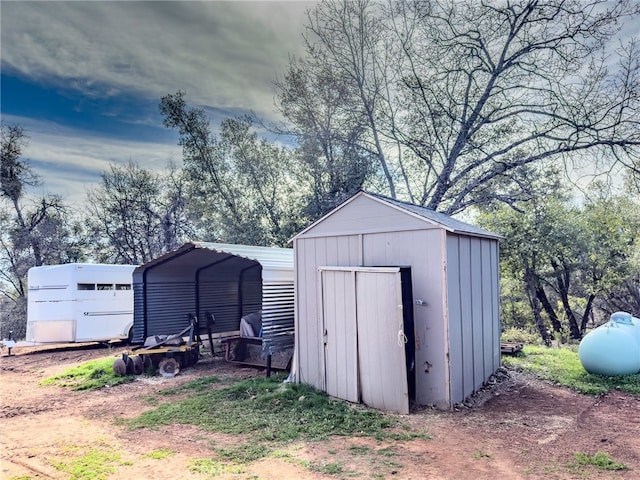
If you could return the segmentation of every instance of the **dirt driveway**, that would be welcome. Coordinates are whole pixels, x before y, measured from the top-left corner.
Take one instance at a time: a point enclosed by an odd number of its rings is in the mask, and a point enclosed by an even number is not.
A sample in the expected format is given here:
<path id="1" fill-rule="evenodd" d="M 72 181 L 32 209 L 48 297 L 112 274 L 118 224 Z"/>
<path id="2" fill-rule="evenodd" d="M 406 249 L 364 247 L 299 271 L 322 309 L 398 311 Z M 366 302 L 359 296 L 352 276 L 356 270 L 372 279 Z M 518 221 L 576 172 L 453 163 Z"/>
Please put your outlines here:
<path id="1" fill-rule="evenodd" d="M 554 478 L 631 479 L 640 478 L 640 398 L 614 393 L 599 397 L 588 397 L 512 372 L 502 375 L 499 382 L 483 391 L 468 406 L 453 412 L 440 412 L 425 408 L 404 418 L 412 427 L 429 435 L 427 439 L 377 441 L 373 439 L 337 437 L 326 441 L 302 442 L 287 447 L 285 451 L 235 469 L 219 463 L 208 471 L 194 471 L 193 464 L 217 457 L 214 449 L 244 444 L 248 440 L 199 430 L 195 427 L 175 425 L 154 430 L 129 430 L 120 420 L 133 417 L 150 408 L 149 398 L 160 391 L 208 375 L 243 377 L 263 375 L 261 371 L 232 366 L 220 358 L 205 357 L 200 363 L 173 378 L 141 377 L 132 383 L 91 392 L 75 392 L 56 386 L 40 386 L 39 381 L 89 359 L 118 355 L 117 348 L 74 348 L 64 350 L 38 349 L 14 349 L 13 356 L 0 358 L 0 479 L 66 479 L 75 477 L 58 466 L 77 464 L 79 458 L 102 453 L 109 457 L 114 470 L 98 478 L 119 479 L 199 479 L 207 478 L 288 479 L 360 478 L 365 479 L 547 479 Z M 609 471 L 575 465 L 574 452 L 589 454 L 604 452 L 628 468 L 621 471 Z M 172 453 L 166 456 L 156 454 L 164 449 Z"/>

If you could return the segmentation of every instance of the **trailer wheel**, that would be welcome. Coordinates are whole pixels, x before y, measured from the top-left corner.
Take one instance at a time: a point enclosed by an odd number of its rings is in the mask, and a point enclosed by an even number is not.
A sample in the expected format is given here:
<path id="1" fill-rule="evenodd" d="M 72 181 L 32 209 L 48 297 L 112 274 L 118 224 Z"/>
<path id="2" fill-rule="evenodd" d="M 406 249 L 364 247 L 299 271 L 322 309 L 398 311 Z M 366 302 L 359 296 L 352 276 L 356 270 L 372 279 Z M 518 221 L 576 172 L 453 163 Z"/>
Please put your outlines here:
<path id="1" fill-rule="evenodd" d="M 178 362 L 175 358 L 163 358 L 160 362 L 158 366 L 158 370 L 160 374 L 164 377 L 173 377 L 178 374 L 180 370 L 180 366 Z"/>

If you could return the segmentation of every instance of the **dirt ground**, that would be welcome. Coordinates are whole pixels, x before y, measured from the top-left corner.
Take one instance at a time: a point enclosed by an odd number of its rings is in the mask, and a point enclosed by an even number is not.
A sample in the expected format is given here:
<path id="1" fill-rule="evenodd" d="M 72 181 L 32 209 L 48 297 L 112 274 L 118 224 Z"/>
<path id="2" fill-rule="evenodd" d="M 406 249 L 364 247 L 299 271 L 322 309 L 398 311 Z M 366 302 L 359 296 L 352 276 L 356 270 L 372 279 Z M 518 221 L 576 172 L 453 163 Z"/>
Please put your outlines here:
<path id="1" fill-rule="evenodd" d="M 640 479 L 640 398 L 616 393 L 595 397 L 584 396 L 514 372 L 501 372 L 494 383 L 475 396 L 467 405 L 450 412 L 421 409 L 404 418 L 413 428 L 429 435 L 423 439 L 378 441 L 374 439 L 337 437 L 325 441 L 301 442 L 287 447 L 284 453 L 241 466 L 241 471 L 220 464 L 206 473 L 194 473 L 188 468 L 200 459 L 216 458 L 214 449 L 243 444 L 246 440 L 199 430 L 195 427 L 175 425 L 154 430 L 130 430 L 118 420 L 134 417 L 151 408 L 148 399 L 151 394 L 208 375 L 243 377 L 263 375 L 263 371 L 234 366 L 217 357 L 206 356 L 195 366 L 172 378 L 140 377 L 132 383 L 90 392 L 74 392 L 58 386 L 40 386 L 40 381 L 69 367 L 91 359 L 118 355 L 121 347 L 84 346 L 64 349 L 14 348 L 13 355 L 0 358 L 0 479 L 64 479 L 73 477 L 54 466 L 60 462 L 68 464 L 92 451 L 118 454 L 115 470 L 103 479 L 201 479 L 205 478 L 292 479 L 358 478 L 367 479 L 572 479 Z M 592 455 L 603 451 L 628 468 L 622 472 L 575 466 L 575 451 Z M 155 458 L 153 453 L 165 448 L 174 452 L 165 458 Z"/>

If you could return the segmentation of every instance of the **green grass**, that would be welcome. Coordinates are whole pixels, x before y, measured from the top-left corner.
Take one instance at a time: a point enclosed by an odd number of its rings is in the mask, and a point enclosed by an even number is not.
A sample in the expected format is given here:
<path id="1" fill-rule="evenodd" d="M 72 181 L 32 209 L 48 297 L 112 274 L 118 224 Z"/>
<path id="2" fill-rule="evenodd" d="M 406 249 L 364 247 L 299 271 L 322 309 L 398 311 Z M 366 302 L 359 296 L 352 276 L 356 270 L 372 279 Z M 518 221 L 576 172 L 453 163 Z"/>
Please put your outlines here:
<path id="1" fill-rule="evenodd" d="M 43 385 L 56 385 L 64 387 L 69 387 L 73 390 L 92 390 L 108 386 L 113 386 L 132 381 L 135 377 L 132 375 L 122 376 L 116 375 L 113 369 L 115 358 L 104 358 L 86 362 L 74 367 L 69 368 L 62 373 L 45 379 L 40 382 Z"/>
<path id="2" fill-rule="evenodd" d="M 175 454 L 175 451 L 172 450 L 167 448 L 161 448 L 152 451 L 145 455 L 143 456 L 150 458 L 158 460 L 161 460 Z"/>
<path id="3" fill-rule="evenodd" d="M 299 439 L 322 439 L 332 435 L 357 436 L 370 436 L 378 438 L 394 438 L 398 435 L 403 439 L 421 436 L 407 431 L 398 434 L 392 430 L 400 425 L 396 418 L 371 409 L 332 399 L 325 394 L 306 385 L 283 383 L 283 377 L 278 376 L 270 378 L 252 378 L 220 389 L 192 390 L 192 395 L 163 404 L 128 422 L 132 428 L 153 428 L 168 424 L 192 424 L 207 430 L 230 434 L 251 434 L 252 442 L 287 442 Z"/>
<path id="4" fill-rule="evenodd" d="M 266 445 L 260 444 L 249 444 L 231 448 L 217 448 L 215 449 L 219 456 L 224 459 L 239 464 L 243 464 L 250 463 L 254 461 L 268 456 L 271 454 L 271 450 Z"/>
<path id="5" fill-rule="evenodd" d="M 640 395 L 640 374 L 614 377 L 590 374 L 582 366 L 575 348 L 552 348 L 526 345 L 519 354 L 511 356 L 504 355 L 502 359 L 503 365 L 510 368 L 530 373 L 542 379 L 571 388 L 579 392 L 592 395 L 602 394 L 613 390 L 617 390 L 635 395 Z"/>
<path id="6" fill-rule="evenodd" d="M 56 469 L 69 475 L 68 480 L 106 480 L 110 474 L 115 473 L 117 466 L 124 465 L 118 452 L 109 448 L 92 448 L 87 452 L 66 462 L 53 459 L 48 460 Z M 70 446 L 70 450 L 74 453 L 79 448 Z"/>
<path id="7" fill-rule="evenodd" d="M 196 392 L 200 393 L 211 389 L 213 384 L 224 383 L 227 381 L 215 376 L 211 376 L 198 379 L 191 381 L 179 387 L 166 389 L 159 392 L 162 395 L 174 395 L 182 393 L 191 392 Z"/>
<path id="8" fill-rule="evenodd" d="M 312 462 L 308 467 L 311 471 L 329 475 L 335 475 L 343 473 L 344 467 L 341 463 L 332 463 L 334 462 L 326 463 L 318 463 Z"/>
<path id="9" fill-rule="evenodd" d="M 209 477 L 213 477 L 231 474 L 240 474 L 244 473 L 244 469 L 242 466 L 224 462 L 214 459 L 203 458 L 205 459 L 196 459 L 192 460 L 188 468 L 191 473 L 203 474 Z"/>
<path id="10" fill-rule="evenodd" d="M 624 470 L 627 468 L 625 465 L 614 460 L 605 452 L 598 452 L 593 455 L 589 455 L 582 452 L 578 452 L 574 454 L 576 463 L 571 466 L 576 466 L 581 467 L 589 465 L 595 466 L 597 468 L 603 470 L 615 470 L 613 471 Z"/>

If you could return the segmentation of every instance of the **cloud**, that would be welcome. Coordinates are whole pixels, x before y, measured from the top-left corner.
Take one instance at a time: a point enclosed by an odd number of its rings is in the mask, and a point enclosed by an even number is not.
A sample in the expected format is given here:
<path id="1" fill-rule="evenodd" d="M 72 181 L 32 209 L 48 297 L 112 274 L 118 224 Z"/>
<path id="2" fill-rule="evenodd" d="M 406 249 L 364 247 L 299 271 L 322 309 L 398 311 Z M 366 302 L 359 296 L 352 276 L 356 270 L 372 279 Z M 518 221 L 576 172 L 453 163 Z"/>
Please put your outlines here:
<path id="1" fill-rule="evenodd" d="M 169 144 L 116 139 L 88 133 L 84 131 L 67 127 L 50 122 L 12 116 L 8 116 L 5 121 L 23 126 L 28 136 L 27 145 L 23 153 L 23 159 L 27 160 L 43 181 L 42 185 L 31 190 L 31 194 L 38 195 L 49 193 L 61 194 L 68 205 L 78 206 L 86 202 L 86 192 L 99 182 L 101 172 L 108 171 L 111 165 L 122 165 L 131 161 L 148 170 L 163 170 L 171 160 L 179 164 L 182 154 L 180 147 L 175 144 Z"/>
<path id="2" fill-rule="evenodd" d="M 260 115 L 274 116 L 272 82 L 288 63 L 289 55 L 301 54 L 304 11 L 314 4 L 305 2 L 4 2 L 2 6 L 2 66 L 4 71 L 75 90 L 86 96 L 106 96 L 132 92 L 154 98 L 180 90 L 186 91 L 191 102 L 222 109 L 239 110 L 256 110 Z"/>

